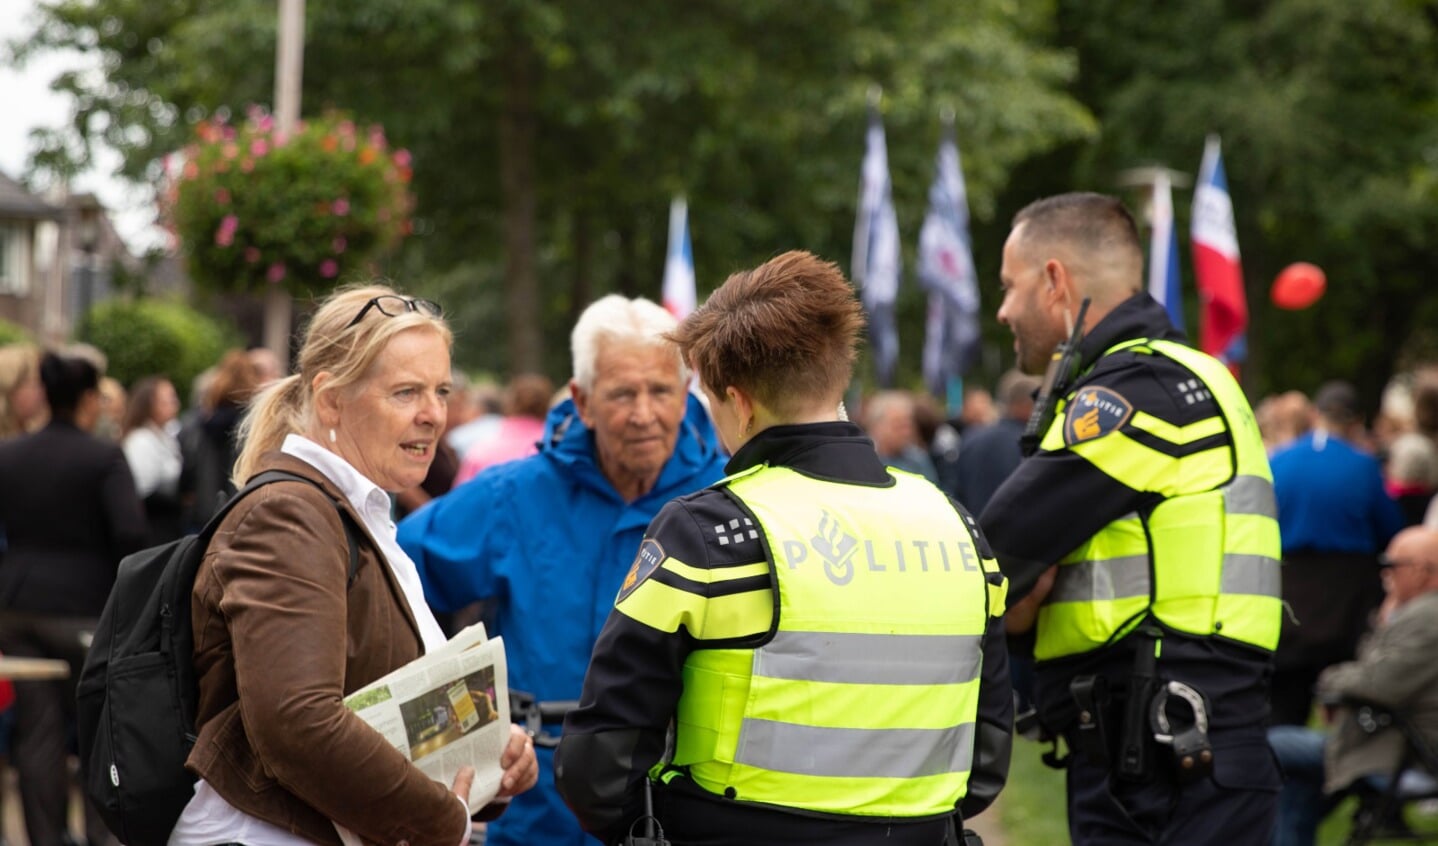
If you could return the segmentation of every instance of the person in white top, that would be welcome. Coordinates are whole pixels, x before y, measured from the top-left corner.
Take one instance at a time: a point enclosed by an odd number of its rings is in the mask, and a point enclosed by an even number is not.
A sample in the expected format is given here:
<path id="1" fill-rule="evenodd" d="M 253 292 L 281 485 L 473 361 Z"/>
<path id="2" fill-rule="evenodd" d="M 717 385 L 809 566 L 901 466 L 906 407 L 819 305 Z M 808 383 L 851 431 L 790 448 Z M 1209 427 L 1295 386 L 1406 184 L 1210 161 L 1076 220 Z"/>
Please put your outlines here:
<path id="1" fill-rule="evenodd" d="M 396 543 L 389 494 L 418 484 L 426 474 L 444 428 L 450 383 L 450 333 L 436 304 L 377 286 L 339 290 L 318 308 L 304 336 L 297 374 L 273 382 L 257 397 L 240 426 L 241 450 L 233 470 L 236 488 L 267 469 L 283 470 L 313 481 L 275 481 L 242 498 L 219 525 L 197 574 L 192 599 L 196 673 L 199 687 L 198 738 L 186 764 L 201 780 L 168 840 L 172 846 L 275 846 L 389 844 L 400 846 L 457 846 L 468 841 L 471 828 L 467 801 L 474 772 L 466 766 L 450 786 L 434 781 L 343 704 L 343 697 L 444 643 L 444 636 L 425 602 L 414 565 Z M 533 786 L 539 770 L 530 738 L 512 725 L 498 800 L 480 812 L 488 819 L 503 811 L 508 798 Z M 345 523 L 335 506 L 354 524 L 360 566 L 351 573 Z"/>
<path id="2" fill-rule="evenodd" d="M 122 423 L 122 447 L 139 496 L 144 502 L 150 530 L 149 544 L 153 545 L 178 537 L 180 533 L 178 487 L 182 467 L 181 448 L 177 437 L 180 403 L 174 386 L 165 376 L 144 377 L 133 385 Z"/>

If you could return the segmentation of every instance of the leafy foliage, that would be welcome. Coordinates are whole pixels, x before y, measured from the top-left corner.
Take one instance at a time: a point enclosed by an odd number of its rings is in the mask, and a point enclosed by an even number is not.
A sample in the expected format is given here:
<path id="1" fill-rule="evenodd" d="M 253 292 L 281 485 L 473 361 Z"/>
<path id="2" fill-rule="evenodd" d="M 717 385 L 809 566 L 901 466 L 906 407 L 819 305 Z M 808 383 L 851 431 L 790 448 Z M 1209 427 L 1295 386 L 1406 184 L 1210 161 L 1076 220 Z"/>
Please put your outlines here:
<path id="1" fill-rule="evenodd" d="M 375 125 L 362 132 L 353 121 L 335 113 L 301 124 L 289 138 L 280 138 L 271 117 L 253 108 L 246 122 L 237 128 L 222 121 L 202 121 L 196 127 L 196 140 L 183 151 L 165 202 L 195 282 L 216 291 L 262 291 L 267 284 L 285 283 L 293 293 L 311 293 L 315 285 L 328 285 L 342 274 L 372 273 L 370 259 L 394 245 L 408 230 L 410 154 L 403 149 L 390 153 L 382 130 Z"/>
<path id="2" fill-rule="evenodd" d="M 154 299 L 112 300 L 98 304 L 87 313 L 79 329 L 79 337 L 99 348 L 108 358 L 108 374 L 129 386 L 146 375 L 164 374 L 184 393 L 200 372 L 217 362 L 225 350 L 238 344 L 235 330 L 179 302 Z"/>
<path id="3" fill-rule="evenodd" d="M 22 342 L 31 343 L 33 339 L 24 327 L 5 319 L 0 319 L 0 346 Z"/>
<path id="4" fill-rule="evenodd" d="M 444 301 L 458 333 L 457 361 L 498 372 L 523 365 L 498 340 L 523 322 L 504 293 L 525 285 L 536 299 L 546 367 L 558 377 L 568 365 L 564 339 L 578 308 L 609 290 L 657 297 L 663 263 L 667 203 L 674 193 L 688 194 L 701 295 L 731 272 L 797 246 L 843 261 L 849 256 L 868 88 L 882 85 L 897 200 L 907 243 L 916 237 L 944 106 L 955 109 L 975 215 L 986 217 L 1011 170 L 1029 157 L 1097 131 L 1091 115 L 1061 88 L 1078 71 L 1074 54 L 1050 47 L 1051 5 L 975 0 L 959 8 L 942 0 L 832 0 L 821 7 L 771 0 L 702 0 L 678 5 L 651 0 L 602 5 L 574 0 L 502 0 L 481 4 L 431 0 L 308 0 L 303 100 L 307 114 L 335 106 L 382 125 L 414 153 L 415 233 L 387 268 L 402 286 L 443 299 L 429 285 L 460 292 Z M 160 157 L 184 142 L 190 123 L 269 98 L 273 89 L 274 0 L 53 0 L 26 51 L 77 45 L 105 56 L 104 80 L 68 79 L 62 84 L 77 95 L 75 121 L 44 139 L 37 162 L 58 170 L 99 139 L 125 152 L 128 175 L 154 180 Z M 903 330 L 916 374 L 922 306 Z M 508 127 L 532 133 L 517 155 L 502 143 Z M 515 271 L 514 255 L 531 251 L 531 276 Z"/>
<path id="5" fill-rule="evenodd" d="M 1398 361 L 1422 346 L 1424 327 L 1438 325 L 1438 298 L 1431 297 L 1432 233 L 1438 230 L 1438 46 L 1438 7 L 1429 1 L 1381 0 L 1358 4 L 1337 0 L 1283 0 L 1259 4 L 1212 0 L 1154 6 L 1107 0 L 1063 0 L 1059 4 L 1059 43 L 1076 51 L 1083 69 L 1073 93 L 1096 113 L 1105 131 L 1053 163 L 1045 193 L 1078 185 L 1111 191 L 1122 168 L 1157 162 L 1195 173 L 1207 132 L 1221 134 L 1251 310 L 1246 381 L 1255 395 L 1294 387 L 1311 391 L 1326 378 L 1349 378 L 1373 404 Z M 1269 285 L 1283 267 L 1300 259 L 1318 264 L 1328 273 L 1328 292 L 1313 308 L 1298 312 L 1282 312 L 1269 302 Z M 1181 228 L 1188 226 L 1188 204 L 1181 193 L 1174 198 Z M 1189 328 L 1196 329 L 1197 302 L 1188 302 Z M 1185 260 L 1186 287 L 1193 288 Z"/>

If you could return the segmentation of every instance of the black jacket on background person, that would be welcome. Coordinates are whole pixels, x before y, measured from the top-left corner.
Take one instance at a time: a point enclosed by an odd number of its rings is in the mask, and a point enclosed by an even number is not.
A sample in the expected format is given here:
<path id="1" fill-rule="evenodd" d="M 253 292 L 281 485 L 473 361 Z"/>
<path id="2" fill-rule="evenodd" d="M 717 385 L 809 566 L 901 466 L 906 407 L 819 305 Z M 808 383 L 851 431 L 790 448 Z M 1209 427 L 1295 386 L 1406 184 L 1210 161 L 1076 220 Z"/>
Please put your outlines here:
<path id="1" fill-rule="evenodd" d="M 0 444 L 0 520 L 7 546 L 0 560 L 0 609 L 57 616 L 98 618 L 110 591 L 120 558 L 142 547 L 147 536 L 147 521 L 124 455 L 119 445 L 98 439 L 69 423 L 55 420 L 38 432 Z"/>
<path id="2" fill-rule="evenodd" d="M 656 630 L 614 610 L 603 628 L 590 665 L 579 710 L 569 713 L 555 762 L 560 791 L 585 827 L 607 842 L 617 842 L 641 811 L 645 774 L 664 754 L 668 727 L 683 689 L 683 668 L 688 655 L 703 645 L 682 628 L 672 634 Z M 681 776 L 654 786 L 656 812 L 675 843 L 817 843 L 852 846 L 874 842 L 877 827 L 888 845 L 942 843 L 948 820 L 876 822 L 857 817 L 844 818 L 727 800 Z M 790 467 L 806 475 L 841 482 L 882 486 L 891 480 L 871 443 L 853 423 L 832 422 L 772 427 L 759 433 L 739 450 L 725 469 L 730 475 L 761 464 Z M 985 635 L 972 767 L 967 794 L 958 808 L 965 818 L 985 809 L 1006 781 L 1012 732 L 1013 707 L 1002 618 L 994 615 Z M 712 487 L 669 503 L 645 533 L 677 559 L 710 568 L 743 566 L 765 560 L 760 544 L 732 544 L 704 528 L 743 520 L 749 516 L 726 490 Z M 711 583 L 708 591 L 773 590 L 773 573 Z M 759 648 L 772 637 L 768 619 L 749 642 L 724 648 Z M 651 656 L 642 670 L 631 660 L 605 661 L 603 655 Z"/>

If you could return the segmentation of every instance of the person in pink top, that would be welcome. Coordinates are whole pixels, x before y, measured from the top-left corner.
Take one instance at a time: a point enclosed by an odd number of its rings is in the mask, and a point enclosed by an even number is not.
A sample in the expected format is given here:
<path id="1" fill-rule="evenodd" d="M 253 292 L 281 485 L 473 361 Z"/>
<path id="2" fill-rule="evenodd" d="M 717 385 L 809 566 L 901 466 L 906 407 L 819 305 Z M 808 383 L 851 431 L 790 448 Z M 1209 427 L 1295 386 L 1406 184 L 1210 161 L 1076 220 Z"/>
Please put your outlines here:
<path id="1" fill-rule="evenodd" d="M 455 480 L 456 487 L 488 467 L 533 455 L 537 452 L 537 443 L 543 436 L 544 422 L 554 390 L 552 382 L 546 377 L 538 374 L 520 374 L 511 380 L 505 390 L 503 404 L 505 416 L 494 436 L 480 441 L 466 452 Z"/>

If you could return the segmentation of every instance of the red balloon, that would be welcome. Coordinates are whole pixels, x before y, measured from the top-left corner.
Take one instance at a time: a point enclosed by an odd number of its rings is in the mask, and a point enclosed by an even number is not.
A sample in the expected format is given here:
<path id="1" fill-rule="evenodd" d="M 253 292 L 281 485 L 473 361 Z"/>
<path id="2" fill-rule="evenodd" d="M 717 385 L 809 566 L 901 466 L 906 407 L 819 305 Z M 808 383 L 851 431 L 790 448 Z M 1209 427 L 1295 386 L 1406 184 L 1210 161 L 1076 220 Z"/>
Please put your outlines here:
<path id="1" fill-rule="evenodd" d="M 1313 305 L 1324 293 L 1326 286 L 1326 277 L 1322 269 L 1308 262 L 1296 262 L 1283 269 L 1276 278 L 1271 290 L 1271 298 L 1273 303 L 1280 308 L 1290 310 L 1301 310 Z"/>

